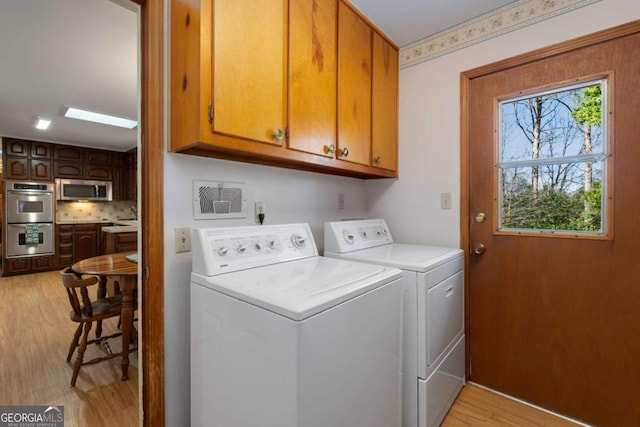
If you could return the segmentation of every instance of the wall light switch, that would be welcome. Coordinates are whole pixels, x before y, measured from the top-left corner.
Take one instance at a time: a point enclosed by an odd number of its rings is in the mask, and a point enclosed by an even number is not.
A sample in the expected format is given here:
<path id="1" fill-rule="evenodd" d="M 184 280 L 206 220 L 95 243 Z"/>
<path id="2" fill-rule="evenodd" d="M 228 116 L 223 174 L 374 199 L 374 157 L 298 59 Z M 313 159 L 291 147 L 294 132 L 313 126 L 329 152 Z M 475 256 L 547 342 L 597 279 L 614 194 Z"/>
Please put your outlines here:
<path id="1" fill-rule="evenodd" d="M 175 228 L 175 253 L 187 252 L 191 251 L 191 229 L 188 227 L 181 228 Z"/>
<path id="2" fill-rule="evenodd" d="M 450 209 L 452 208 L 452 204 L 451 193 L 441 193 L 441 209 Z"/>

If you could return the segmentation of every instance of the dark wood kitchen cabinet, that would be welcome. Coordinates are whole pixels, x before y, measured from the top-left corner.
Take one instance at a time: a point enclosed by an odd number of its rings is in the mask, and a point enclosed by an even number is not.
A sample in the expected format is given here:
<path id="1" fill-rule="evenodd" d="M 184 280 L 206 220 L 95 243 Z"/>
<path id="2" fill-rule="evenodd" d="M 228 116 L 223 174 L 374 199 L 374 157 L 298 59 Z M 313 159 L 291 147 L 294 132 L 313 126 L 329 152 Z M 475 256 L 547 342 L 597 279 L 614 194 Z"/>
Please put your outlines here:
<path id="1" fill-rule="evenodd" d="M 109 181 L 113 180 L 113 158 L 117 153 L 111 151 L 61 145 L 54 145 L 54 178 L 77 179 L 83 179 Z"/>
<path id="2" fill-rule="evenodd" d="M 42 142 L 23 140 L 11 138 L 3 138 L 3 178 L 9 180 L 38 181 L 49 181 L 53 181 L 51 156 L 52 150 L 52 144 Z"/>
<path id="3" fill-rule="evenodd" d="M 102 241 L 102 247 L 101 254 L 106 254 L 133 251 L 137 251 L 137 232 L 125 232 L 119 233 L 103 232 Z"/>
<path id="4" fill-rule="evenodd" d="M 6 259 L 6 269 L 5 273 L 8 275 L 32 273 L 37 272 L 50 270 L 54 268 L 54 255 L 45 255 L 43 256 L 24 257 L 16 258 L 10 258 Z"/>
<path id="5" fill-rule="evenodd" d="M 113 158 L 115 153 L 110 151 L 93 149 L 85 149 L 84 157 L 85 163 L 85 179 L 109 181 L 113 180 Z"/>
<path id="6" fill-rule="evenodd" d="M 73 257 L 74 263 L 87 258 L 97 256 L 98 252 L 98 229 L 97 224 L 74 224 L 73 243 Z"/>
<path id="7" fill-rule="evenodd" d="M 100 247 L 99 238 L 99 230 L 101 224 L 94 223 L 88 224 L 64 224 L 56 226 L 56 266 L 60 269 L 69 266 L 78 261 L 98 255 L 98 251 Z"/>
<path id="8" fill-rule="evenodd" d="M 73 225 L 56 225 L 56 265 L 61 268 L 73 265 Z"/>
<path id="9" fill-rule="evenodd" d="M 114 200 L 128 200 L 135 201 L 137 198 L 137 149 L 133 149 L 125 153 L 114 153 L 113 182 L 113 196 Z"/>
<path id="10" fill-rule="evenodd" d="M 54 178 L 77 179 L 83 179 L 84 175 L 83 154 L 83 149 L 79 147 L 55 144 L 53 150 L 54 173 Z"/>

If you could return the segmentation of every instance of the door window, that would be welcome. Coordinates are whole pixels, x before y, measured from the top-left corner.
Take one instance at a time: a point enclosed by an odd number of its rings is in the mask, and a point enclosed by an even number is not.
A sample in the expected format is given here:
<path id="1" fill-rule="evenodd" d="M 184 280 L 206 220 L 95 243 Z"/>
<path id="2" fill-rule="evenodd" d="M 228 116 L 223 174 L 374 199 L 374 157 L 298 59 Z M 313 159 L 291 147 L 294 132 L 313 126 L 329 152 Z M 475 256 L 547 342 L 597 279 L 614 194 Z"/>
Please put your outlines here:
<path id="1" fill-rule="evenodd" d="M 597 80 L 498 101 L 498 205 L 498 232 L 543 235 L 580 236 L 607 235 L 606 207 L 607 197 L 606 173 L 608 160 L 606 110 L 606 80 Z"/>

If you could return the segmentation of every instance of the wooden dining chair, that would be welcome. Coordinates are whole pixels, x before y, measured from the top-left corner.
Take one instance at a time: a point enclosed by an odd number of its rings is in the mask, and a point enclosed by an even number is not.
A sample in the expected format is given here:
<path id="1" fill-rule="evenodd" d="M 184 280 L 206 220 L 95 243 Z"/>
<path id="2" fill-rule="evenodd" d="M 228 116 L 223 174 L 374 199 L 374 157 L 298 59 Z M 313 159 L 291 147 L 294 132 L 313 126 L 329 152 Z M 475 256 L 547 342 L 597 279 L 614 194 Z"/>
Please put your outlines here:
<path id="1" fill-rule="evenodd" d="M 92 364 L 120 356 L 122 353 L 111 353 L 108 344 L 105 348 L 109 349 L 106 355 L 86 361 L 83 360 L 85 351 L 88 344 L 104 342 L 109 339 L 121 336 L 121 331 L 108 336 L 102 337 L 97 333 L 95 339 L 88 340 L 90 330 L 94 322 L 98 323 L 105 319 L 120 316 L 122 304 L 120 295 L 109 297 L 99 297 L 92 301 L 89 295 L 89 288 L 98 284 L 99 280 L 96 276 L 88 276 L 84 278 L 72 271 L 69 266 L 61 272 L 63 285 L 66 289 L 72 309 L 70 313 L 70 319 L 78 324 L 69 348 L 67 362 L 70 362 L 74 352 L 78 349 L 72 372 L 71 387 L 75 385 L 81 366 Z"/>

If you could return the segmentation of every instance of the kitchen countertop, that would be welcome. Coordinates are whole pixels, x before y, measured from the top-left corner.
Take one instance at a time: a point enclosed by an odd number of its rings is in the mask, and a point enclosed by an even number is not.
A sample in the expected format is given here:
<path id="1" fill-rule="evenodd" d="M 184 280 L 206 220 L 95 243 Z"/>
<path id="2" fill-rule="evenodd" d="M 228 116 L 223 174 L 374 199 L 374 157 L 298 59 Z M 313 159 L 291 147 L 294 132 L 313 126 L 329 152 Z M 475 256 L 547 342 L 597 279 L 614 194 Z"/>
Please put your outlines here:
<path id="1" fill-rule="evenodd" d="M 101 223 L 112 223 L 112 221 L 107 219 L 99 220 L 93 219 L 95 220 L 81 220 L 73 219 L 71 220 L 56 220 L 55 224 L 62 225 L 84 224 Z"/>
<path id="2" fill-rule="evenodd" d="M 115 225 L 117 226 L 112 226 L 102 227 L 101 231 L 108 233 L 116 233 L 133 232 L 137 232 L 138 228 L 137 226 L 125 225 L 126 226 L 119 225 Z"/>
<path id="3" fill-rule="evenodd" d="M 86 224 L 114 224 L 117 226 L 132 226 L 137 228 L 138 221 L 130 219 L 99 219 L 86 220 L 72 219 L 70 220 L 57 220 L 54 224 L 61 225 Z"/>

